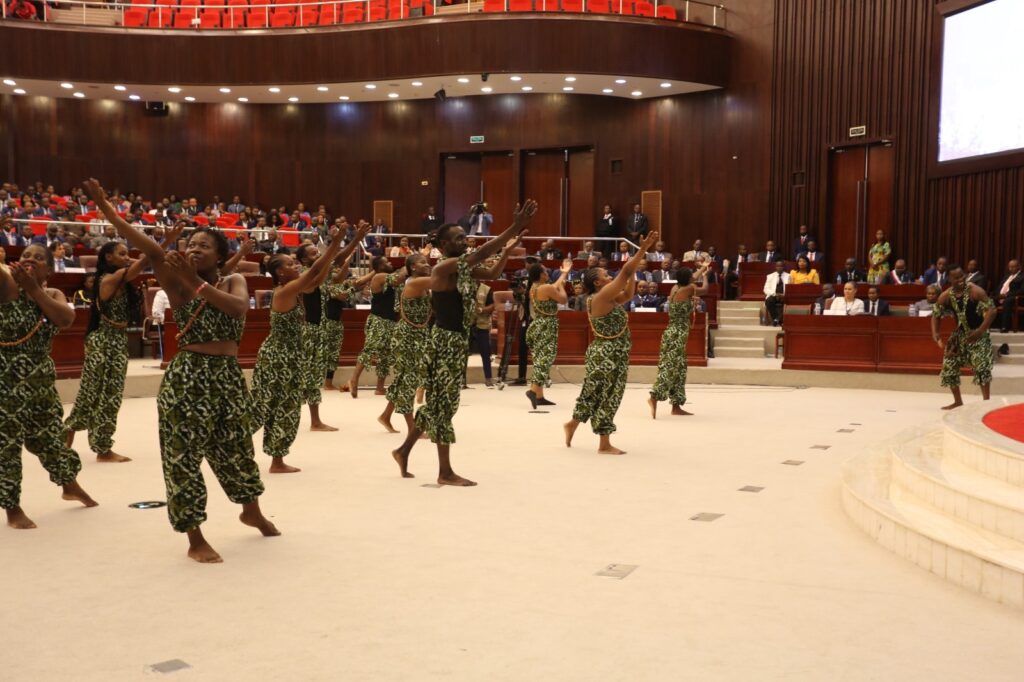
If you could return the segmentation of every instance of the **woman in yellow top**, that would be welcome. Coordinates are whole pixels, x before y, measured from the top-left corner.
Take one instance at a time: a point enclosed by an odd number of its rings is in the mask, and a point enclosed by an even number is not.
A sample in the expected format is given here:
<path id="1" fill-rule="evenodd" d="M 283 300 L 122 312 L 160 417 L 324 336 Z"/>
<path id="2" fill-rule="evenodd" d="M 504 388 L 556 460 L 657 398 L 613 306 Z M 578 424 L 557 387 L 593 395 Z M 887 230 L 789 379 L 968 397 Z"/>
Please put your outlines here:
<path id="1" fill-rule="evenodd" d="M 791 271 L 789 284 L 820 284 L 818 272 L 814 269 L 810 269 L 809 261 L 806 257 L 800 256 L 797 261 L 797 269 Z"/>
<path id="2" fill-rule="evenodd" d="M 876 231 L 876 242 L 869 251 L 869 269 L 867 277 L 869 284 L 878 284 L 883 283 L 890 270 L 889 261 L 891 254 L 891 249 L 890 244 L 886 241 L 884 231 L 880 229 Z"/>

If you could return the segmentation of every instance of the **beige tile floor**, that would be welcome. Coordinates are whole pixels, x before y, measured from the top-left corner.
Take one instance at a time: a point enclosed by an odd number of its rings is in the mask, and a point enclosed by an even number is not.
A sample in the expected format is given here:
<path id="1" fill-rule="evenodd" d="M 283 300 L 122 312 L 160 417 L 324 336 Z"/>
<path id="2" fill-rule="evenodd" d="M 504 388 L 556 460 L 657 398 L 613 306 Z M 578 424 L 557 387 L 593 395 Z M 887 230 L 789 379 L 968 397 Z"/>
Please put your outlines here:
<path id="1" fill-rule="evenodd" d="M 120 416 L 117 449 L 137 459 L 128 465 L 100 465 L 86 458 L 80 481 L 102 504 L 88 511 L 63 502 L 32 456 L 26 456 L 24 506 L 41 528 L 31 533 L 0 529 L 5 625 L 0 651 L 0 679 L 7 681 L 172 679 L 223 680 L 1017 680 L 1024 678 L 1024 613 L 989 601 L 929 574 L 887 551 L 854 527 L 839 505 L 839 463 L 904 428 L 937 419 L 944 395 L 901 392 L 726 386 L 691 386 L 692 417 L 648 419 L 642 386 L 629 386 L 614 441 L 630 453 L 623 457 L 598 457 L 595 437 L 583 426 L 571 451 L 561 443 L 561 430 L 578 388 L 562 383 L 548 392 L 557 405 L 549 414 L 529 414 L 521 389 L 465 391 L 452 455 L 458 471 L 481 482 L 473 489 L 428 488 L 437 463 L 431 445 L 422 442 L 413 454 L 414 480 L 401 480 L 388 452 L 401 437 L 385 434 L 374 421 L 384 399 L 328 393 L 321 411 L 340 433 L 300 433 L 291 461 L 305 470 L 297 475 L 268 477 L 264 506 L 285 535 L 265 540 L 243 526 L 212 478 L 207 535 L 227 562 L 203 567 L 184 558 L 184 540 L 169 529 L 163 510 L 131 511 L 130 502 L 163 498 L 153 398 L 127 400 Z M 594 575 L 610 562 L 639 566 L 623 580 Z M 147 666 L 179 658 L 192 668 L 161 676 Z M 688 520 L 700 511 L 725 514 L 711 524 Z M 765 486 L 760 493 L 737 492 L 744 485 Z M 802 466 L 782 466 L 785 459 L 805 460 Z"/>

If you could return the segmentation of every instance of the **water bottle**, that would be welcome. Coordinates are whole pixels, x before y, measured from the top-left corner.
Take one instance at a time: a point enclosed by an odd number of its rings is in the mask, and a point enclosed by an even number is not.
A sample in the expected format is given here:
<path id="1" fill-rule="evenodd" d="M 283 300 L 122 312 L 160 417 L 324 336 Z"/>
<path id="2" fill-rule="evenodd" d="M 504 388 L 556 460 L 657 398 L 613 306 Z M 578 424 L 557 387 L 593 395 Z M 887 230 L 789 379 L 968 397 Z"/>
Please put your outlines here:
<path id="1" fill-rule="evenodd" d="M 256 307 L 256 300 L 254 295 L 250 295 L 249 304 L 249 308 L 251 309 L 255 309 Z"/>
<path id="2" fill-rule="evenodd" d="M 510 300 L 506 300 L 505 303 L 504 308 L 505 312 L 510 312 L 512 309 L 512 304 Z"/>
<path id="3" fill-rule="evenodd" d="M 630 301 L 629 306 L 629 312 L 634 312 L 636 307 L 634 302 L 632 301 Z"/>
<path id="4" fill-rule="evenodd" d="M 814 308 L 814 315 L 822 315 L 822 307 L 821 303 L 816 302 Z"/>
<path id="5" fill-rule="evenodd" d="M 917 308 L 916 303 L 911 303 L 908 308 L 908 317 L 917 317 L 918 313 L 917 312 Z"/>

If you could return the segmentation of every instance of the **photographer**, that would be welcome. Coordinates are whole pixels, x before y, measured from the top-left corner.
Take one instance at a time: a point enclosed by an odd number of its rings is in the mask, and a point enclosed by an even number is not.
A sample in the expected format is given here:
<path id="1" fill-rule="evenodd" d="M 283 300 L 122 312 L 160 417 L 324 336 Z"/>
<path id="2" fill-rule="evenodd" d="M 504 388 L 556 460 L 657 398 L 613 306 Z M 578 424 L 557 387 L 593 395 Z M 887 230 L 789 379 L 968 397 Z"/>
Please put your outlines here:
<path id="1" fill-rule="evenodd" d="M 474 236 L 490 236 L 490 227 L 493 222 L 493 215 L 487 211 L 487 204 L 483 202 L 472 205 L 466 219 L 468 227 L 467 234 Z"/>

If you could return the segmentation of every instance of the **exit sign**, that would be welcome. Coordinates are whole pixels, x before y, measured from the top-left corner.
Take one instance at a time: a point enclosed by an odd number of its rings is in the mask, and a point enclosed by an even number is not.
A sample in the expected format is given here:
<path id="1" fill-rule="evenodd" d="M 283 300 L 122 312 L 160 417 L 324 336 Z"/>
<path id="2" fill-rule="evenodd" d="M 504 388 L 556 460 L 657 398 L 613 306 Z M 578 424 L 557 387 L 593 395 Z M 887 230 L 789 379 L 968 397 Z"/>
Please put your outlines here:
<path id="1" fill-rule="evenodd" d="M 484 143 L 485 139 L 484 135 L 474 135 L 469 137 L 469 142 L 472 144 L 479 144 Z"/>

